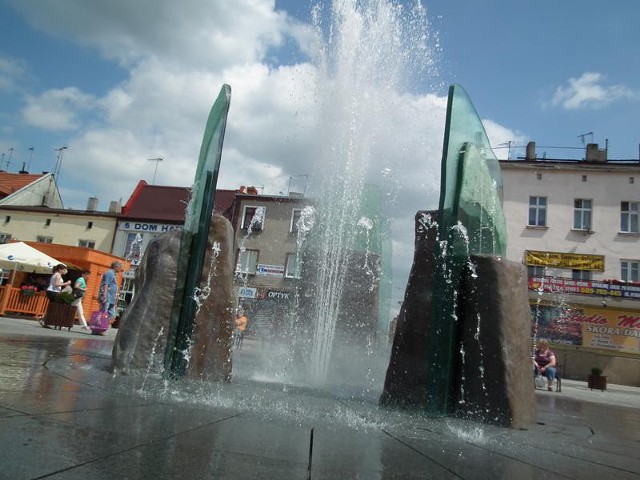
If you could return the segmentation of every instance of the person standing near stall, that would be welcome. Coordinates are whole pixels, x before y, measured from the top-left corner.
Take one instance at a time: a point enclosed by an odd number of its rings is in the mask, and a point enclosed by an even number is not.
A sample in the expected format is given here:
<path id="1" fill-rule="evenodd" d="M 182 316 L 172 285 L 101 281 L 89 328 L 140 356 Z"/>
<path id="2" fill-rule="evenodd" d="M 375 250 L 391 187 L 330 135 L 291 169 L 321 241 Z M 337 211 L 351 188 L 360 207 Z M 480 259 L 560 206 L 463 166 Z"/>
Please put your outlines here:
<path id="1" fill-rule="evenodd" d="M 90 273 L 88 270 L 84 270 L 81 275 L 76 281 L 73 288 L 73 293 L 76 298 L 71 305 L 76 307 L 77 311 L 78 318 L 82 329 L 87 330 L 91 330 L 86 321 L 83 310 L 83 306 L 82 301 L 85 295 L 87 289 L 87 285 L 86 280 Z"/>

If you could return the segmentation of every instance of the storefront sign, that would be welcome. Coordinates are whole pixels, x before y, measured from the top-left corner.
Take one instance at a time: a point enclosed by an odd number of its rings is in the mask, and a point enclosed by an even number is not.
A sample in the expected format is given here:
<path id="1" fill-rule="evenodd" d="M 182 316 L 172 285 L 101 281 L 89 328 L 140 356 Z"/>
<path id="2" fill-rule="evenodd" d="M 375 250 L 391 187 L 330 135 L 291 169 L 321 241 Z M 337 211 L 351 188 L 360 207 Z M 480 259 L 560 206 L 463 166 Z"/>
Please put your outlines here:
<path id="1" fill-rule="evenodd" d="M 620 284 L 594 281 L 576 280 L 558 277 L 529 277 L 528 281 L 530 290 L 542 290 L 546 292 L 569 293 L 616 297 L 625 298 L 633 298 L 640 299 L 640 285 L 632 284 Z"/>
<path id="2" fill-rule="evenodd" d="M 271 290 L 273 291 L 268 291 L 266 295 L 266 298 L 272 300 L 281 300 L 286 301 L 290 300 L 290 295 L 292 295 L 291 292 L 279 291 L 275 291 Z"/>
<path id="3" fill-rule="evenodd" d="M 604 256 L 600 255 L 591 255 L 553 252 L 525 250 L 525 264 L 532 266 L 540 266 L 580 270 L 595 271 L 604 271 Z"/>
<path id="4" fill-rule="evenodd" d="M 238 297 L 243 298 L 256 298 L 257 292 L 257 288 L 245 287 L 240 287 L 238 291 Z"/>
<path id="5" fill-rule="evenodd" d="M 582 330 L 583 346 L 588 347 L 606 349 L 629 353 L 640 353 L 640 314 L 633 312 L 627 312 L 610 309 L 597 309 L 585 308 L 581 311 L 574 313 L 569 317 L 570 321 L 582 324 Z"/>
<path id="6" fill-rule="evenodd" d="M 175 230 L 182 230 L 182 225 L 162 224 L 151 223 L 133 222 L 124 222 L 119 225 L 119 230 L 126 230 L 131 231 L 142 232 L 163 233 Z"/>
<path id="7" fill-rule="evenodd" d="M 257 275 L 270 276 L 283 276 L 285 270 L 284 266 L 274 265 L 270 265 L 258 264 L 256 272 Z"/>

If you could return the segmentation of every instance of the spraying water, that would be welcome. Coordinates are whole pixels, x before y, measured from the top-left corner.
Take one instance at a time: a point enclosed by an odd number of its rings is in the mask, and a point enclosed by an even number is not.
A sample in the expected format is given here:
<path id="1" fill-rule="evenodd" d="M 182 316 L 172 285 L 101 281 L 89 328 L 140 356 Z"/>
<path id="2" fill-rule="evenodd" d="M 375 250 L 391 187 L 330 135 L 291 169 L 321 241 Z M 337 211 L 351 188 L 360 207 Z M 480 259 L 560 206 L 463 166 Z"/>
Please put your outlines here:
<path id="1" fill-rule="evenodd" d="M 315 27 L 320 78 L 326 83 L 317 87 L 322 100 L 317 133 L 327 140 L 316 165 L 322 165 L 321 188 L 314 196 L 322 201 L 317 205 L 318 219 L 315 236 L 317 262 L 313 308 L 309 314 L 312 327 L 309 367 L 311 375 L 320 384 L 326 379 L 334 346 L 336 327 L 343 309 L 342 296 L 351 263 L 350 259 L 361 218 L 362 198 L 374 145 L 388 134 L 388 120 L 397 106 L 387 101 L 390 93 L 396 94 L 411 87 L 416 75 L 424 74 L 432 62 L 426 13 L 418 1 L 411 6 L 383 0 L 333 0 L 328 16 L 320 3 L 313 8 L 313 23 Z M 361 295 L 368 294 L 366 286 Z"/>

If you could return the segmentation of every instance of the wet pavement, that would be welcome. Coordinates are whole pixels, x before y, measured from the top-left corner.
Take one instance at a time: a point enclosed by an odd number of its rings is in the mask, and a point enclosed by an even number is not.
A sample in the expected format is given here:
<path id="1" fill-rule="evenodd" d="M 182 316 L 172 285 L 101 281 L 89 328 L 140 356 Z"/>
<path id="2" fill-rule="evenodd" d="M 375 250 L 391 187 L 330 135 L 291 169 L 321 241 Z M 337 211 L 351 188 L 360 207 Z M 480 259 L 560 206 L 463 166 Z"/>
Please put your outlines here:
<path id="1" fill-rule="evenodd" d="M 562 393 L 537 391 L 537 423 L 526 430 L 510 430 L 454 419 L 430 419 L 419 415 L 378 408 L 373 393 L 370 398 L 324 394 L 308 389 L 238 379 L 228 386 L 178 385 L 147 376 L 113 378 L 107 371 L 115 331 L 105 337 L 93 336 L 75 329 L 70 332 L 44 329 L 33 321 L 0 317 L 0 479 L 178 479 L 271 479 L 538 479 L 571 478 L 623 479 L 640 478 L 640 389 L 611 385 L 606 392 L 590 391 L 583 382 L 564 380 Z M 235 352 L 239 364 L 256 347 L 247 341 L 240 352 Z"/>

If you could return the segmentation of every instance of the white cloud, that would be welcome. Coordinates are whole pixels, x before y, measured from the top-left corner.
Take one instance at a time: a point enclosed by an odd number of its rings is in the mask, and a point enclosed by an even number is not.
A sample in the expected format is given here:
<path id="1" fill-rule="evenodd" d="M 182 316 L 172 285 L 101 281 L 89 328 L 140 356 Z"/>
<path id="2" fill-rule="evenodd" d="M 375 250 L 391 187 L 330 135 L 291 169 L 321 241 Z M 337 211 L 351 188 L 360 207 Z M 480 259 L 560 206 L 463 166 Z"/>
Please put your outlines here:
<path id="1" fill-rule="evenodd" d="M 18 89 L 21 81 L 26 77 L 27 69 L 24 61 L 7 57 L 0 56 L 0 92 L 9 92 Z"/>
<path id="2" fill-rule="evenodd" d="M 76 87 L 68 87 L 63 89 L 49 90 L 38 96 L 28 95 L 25 100 L 26 104 L 21 113 L 24 123 L 47 130 L 72 130 L 80 127 L 80 115 L 96 106 L 94 97 L 83 93 Z"/>
<path id="3" fill-rule="evenodd" d="M 639 93 L 623 85 L 606 85 L 606 76 L 600 73 L 594 72 L 584 72 L 580 78 L 569 78 L 567 86 L 559 86 L 549 103 L 553 106 L 560 106 L 565 109 L 570 110 L 575 110 L 587 108 L 598 108 L 606 106 L 616 101 L 624 99 L 632 99 L 636 100 L 640 97 Z"/>
<path id="4" fill-rule="evenodd" d="M 416 84 L 415 75 L 434 70 L 433 51 L 421 42 L 429 40 L 423 18 L 414 17 L 412 27 L 421 37 L 415 42 L 398 43 L 398 30 L 386 38 L 383 24 L 368 29 L 351 11 L 342 16 L 345 37 L 328 45 L 317 38 L 311 26 L 292 21 L 273 9 L 273 0 L 241 0 L 230 2 L 191 0 L 180 2 L 148 0 L 115 0 L 108 2 L 80 0 L 37 1 L 17 0 L 13 4 L 37 28 L 95 48 L 127 69 L 127 79 L 96 98 L 72 86 L 29 96 L 23 114 L 30 123 L 47 129 L 70 129 L 60 180 L 65 206 L 85 208 L 88 196 L 98 196 L 104 205 L 121 198 L 126 201 L 140 179 L 152 180 L 156 165 L 149 158 L 164 157 L 157 170 L 156 184 L 189 186 L 192 182 L 208 111 L 224 82 L 233 88 L 218 187 L 234 189 L 241 185 L 265 186 L 264 194 L 286 193 L 290 176 L 307 175 L 316 180 L 338 170 L 348 157 L 354 160 L 354 169 L 366 169 L 365 180 L 381 186 L 394 237 L 394 302 L 401 299 L 413 254 L 414 215 L 418 209 L 437 209 L 446 98 L 430 93 L 406 93 L 407 86 Z M 311 55 L 312 61 L 295 61 L 289 58 L 285 65 L 274 66 L 271 60 L 285 40 L 301 42 L 296 50 Z M 520 135 L 492 122 L 485 123 L 492 143 L 521 139 Z M 385 25 L 391 25 L 398 10 L 383 11 Z M 439 83 L 430 77 L 426 83 Z"/>

